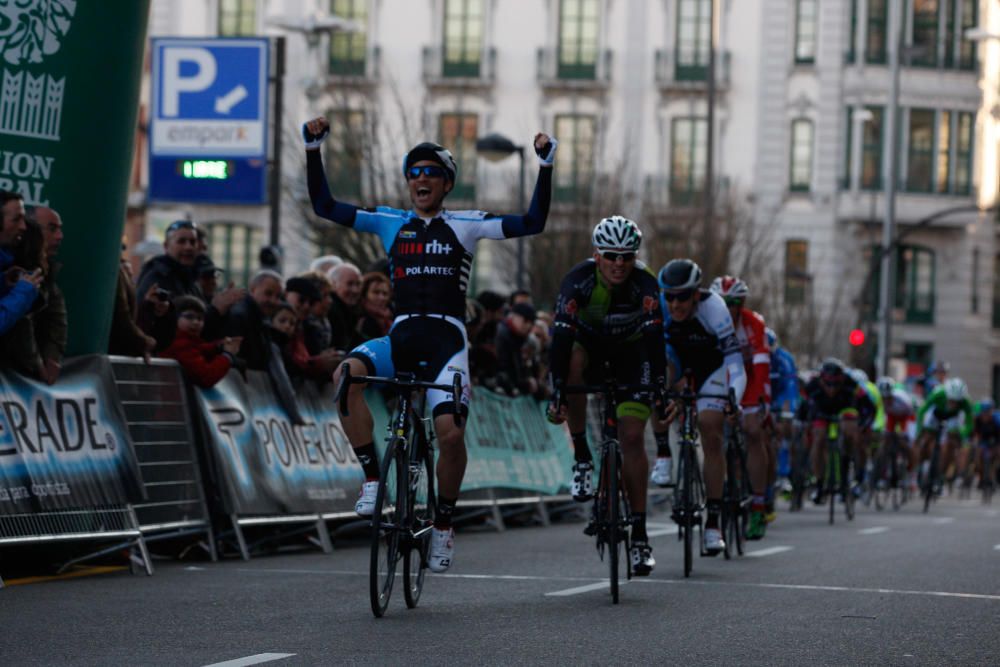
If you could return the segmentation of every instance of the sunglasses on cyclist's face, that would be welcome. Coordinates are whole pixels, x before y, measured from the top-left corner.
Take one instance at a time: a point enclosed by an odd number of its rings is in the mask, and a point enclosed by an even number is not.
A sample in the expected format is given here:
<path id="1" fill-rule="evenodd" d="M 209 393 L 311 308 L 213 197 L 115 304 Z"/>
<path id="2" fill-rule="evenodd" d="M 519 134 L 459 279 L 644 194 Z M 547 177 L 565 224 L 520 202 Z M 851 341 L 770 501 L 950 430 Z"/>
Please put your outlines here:
<path id="1" fill-rule="evenodd" d="M 733 307 L 738 308 L 743 306 L 744 300 L 743 298 L 735 298 L 731 297 L 729 298 L 725 298 L 725 302 L 728 307 Z"/>
<path id="2" fill-rule="evenodd" d="M 694 295 L 695 291 L 694 289 L 685 289 L 687 290 L 675 291 L 663 291 L 664 297 L 667 302 L 680 301 L 688 301 Z"/>
<path id="3" fill-rule="evenodd" d="M 612 263 L 616 262 L 620 259 L 624 264 L 635 260 L 636 256 L 635 252 L 602 251 L 600 254 L 603 259 Z"/>
<path id="4" fill-rule="evenodd" d="M 407 176 L 408 180 L 413 180 L 419 178 L 421 174 L 430 178 L 444 178 L 447 173 L 443 167 L 434 165 L 426 165 L 424 166 L 412 166 L 407 171 Z"/>

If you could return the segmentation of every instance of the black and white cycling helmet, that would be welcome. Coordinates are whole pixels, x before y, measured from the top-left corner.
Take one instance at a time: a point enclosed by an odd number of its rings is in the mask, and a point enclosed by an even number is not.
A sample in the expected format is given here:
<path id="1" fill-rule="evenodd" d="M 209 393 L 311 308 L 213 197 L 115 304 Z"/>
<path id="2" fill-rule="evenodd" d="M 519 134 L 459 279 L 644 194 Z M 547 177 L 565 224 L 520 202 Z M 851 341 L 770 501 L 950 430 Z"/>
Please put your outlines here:
<path id="1" fill-rule="evenodd" d="M 405 178 L 410 167 L 418 162 L 425 160 L 436 162 L 444 168 L 450 181 L 455 182 L 457 175 L 457 164 L 451 152 L 440 145 L 432 142 L 423 142 L 412 148 L 404 157 L 402 169 Z"/>
<path id="2" fill-rule="evenodd" d="M 693 261 L 689 259 L 673 259 L 661 268 L 658 274 L 658 282 L 661 289 L 669 291 L 679 291 L 700 288 L 702 272 L 699 266 Z"/>
<path id="3" fill-rule="evenodd" d="M 620 215 L 615 215 L 602 219 L 595 227 L 592 234 L 592 243 L 597 250 L 607 250 L 627 252 L 637 252 L 641 244 L 642 234 L 635 222 Z"/>

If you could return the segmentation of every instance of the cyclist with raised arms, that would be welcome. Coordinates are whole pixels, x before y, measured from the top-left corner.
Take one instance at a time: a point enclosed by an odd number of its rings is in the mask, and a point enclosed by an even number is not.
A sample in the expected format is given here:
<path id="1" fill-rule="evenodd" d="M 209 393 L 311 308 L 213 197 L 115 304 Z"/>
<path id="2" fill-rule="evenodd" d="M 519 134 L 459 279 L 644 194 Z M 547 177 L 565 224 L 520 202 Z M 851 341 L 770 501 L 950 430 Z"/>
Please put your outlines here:
<path id="1" fill-rule="evenodd" d="M 916 419 L 919 431 L 915 455 L 919 457 L 921 472 L 925 477 L 929 471 L 931 451 L 935 438 L 940 438 L 944 430 L 946 434 L 940 461 L 938 480 L 942 479 L 948 469 L 957 450 L 973 431 L 974 413 L 966 384 L 959 378 L 949 378 L 932 390 L 918 410 Z M 965 415 L 963 420 L 957 419 L 961 415 Z"/>
<path id="2" fill-rule="evenodd" d="M 476 243 L 481 239 L 503 239 L 538 234 L 544 229 L 550 205 L 552 166 L 558 141 L 542 133 L 535 135 L 534 146 L 541 166 L 529 210 L 524 215 L 496 215 L 481 211 L 451 211 L 444 208 L 444 199 L 456 184 L 457 166 L 451 153 L 435 143 L 420 143 L 406 154 L 402 166 L 413 208 L 407 211 L 380 206 L 374 209 L 362 208 L 332 199 L 319 150 L 330 129 L 326 118 L 316 118 L 304 124 L 302 131 L 306 149 L 308 189 L 315 214 L 355 230 L 378 234 L 388 257 L 397 314 L 387 337 L 370 340 L 351 351 L 345 362 L 352 375 L 393 376 L 397 370 L 418 373 L 419 379 L 450 385 L 455 371 L 463 377 L 462 414 L 467 414 L 470 391 L 468 367 L 468 344 L 464 322 L 466 307 L 465 296 Z M 440 449 L 437 466 L 439 498 L 430 544 L 429 568 L 440 573 L 452 565 L 455 534 L 450 523 L 468 460 L 464 442 L 464 422 L 456 424 L 450 392 L 428 391 L 426 403 L 432 412 Z M 358 515 L 371 516 L 375 504 L 379 474 L 371 413 L 363 397 L 364 385 L 352 383 L 348 396 L 349 416 L 342 416 L 343 426 L 367 477 L 356 505 Z M 333 379 L 339 381 L 343 365 Z"/>
<path id="3" fill-rule="evenodd" d="M 692 378 L 695 392 L 723 395 L 732 387 L 738 404 L 745 394 L 747 381 L 741 349 L 730 314 L 722 297 L 709 291 L 700 289 L 702 274 L 700 267 L 690 259 L 674 259 L 662 267 L 658 276 L 664 320 L 664 334 L 669 361 L 675 372 L 672 378 L 674 384 L 682 383 L 688 375 Z M 707 519 L 703 534 L 704 548 L 709 555 L 716 555 L 725 549 L 720 526 L 725 468 L 723 449 L 724 414 L 729 410 L 726 400 L 700 397 L 697 401 L 698 424 L 704 456 Z M 734 414 L 729 417 L 734 420 L 739 416 Z"/>
<path id="4" fill-rule="evenodd" d="M 600 221 L 592 232 L 593 257 L 575 265 L 563 279 L 556 303 L 554 328 L 550 352 L 553 388 L 557 390 L 566 385 L 598 384 L 603 381 L 604 362 L 609 361 L 619 384 L 654 384 L 665 388 L 666 364 L 662 338 L 662 323 L 656 279 L 636 257 L 643 237 L 635 222 L 615 214 Z M 638 576 L 648 575 L 655 565 L 646 529 L 646 507 L 648 462 L 644 446 L 644 431 L 655 397 L 644 392 L 618 396 L 617 414 L 623 458 L 622 475 L 632 514 L 630 559 L 633 571 Z M 549 420 L 560 424 L 568 418 L 575 459 L 571 491 L 575 501 L 584 502 L 593 496 L 593 460 L 586 436 L 586 397 L 582 394 L 567 395 L 565 405 L 550 405 Z"/>
<path id="5" fill-rule="evenodd" d="M 753 495 L 749 525 L 746 532 L 747 540 L 759 540 L 764 536 L 766 528 L 766 502 L 770 464 L 764 426 L 771 400 L 770 375 L 770 352 L 766 343 L 764 319 L 760 314 L 746 307 L 745 302 L 749 294 L 749 289 L 745 282 L 732 276 L 724 276 L 714 279 L 710 289 L 722 297 L 729 311 L 740 344 L 747 376 L 747 388 L 742 399 L 742 426 L 746 436 L 747 464 Z"/>

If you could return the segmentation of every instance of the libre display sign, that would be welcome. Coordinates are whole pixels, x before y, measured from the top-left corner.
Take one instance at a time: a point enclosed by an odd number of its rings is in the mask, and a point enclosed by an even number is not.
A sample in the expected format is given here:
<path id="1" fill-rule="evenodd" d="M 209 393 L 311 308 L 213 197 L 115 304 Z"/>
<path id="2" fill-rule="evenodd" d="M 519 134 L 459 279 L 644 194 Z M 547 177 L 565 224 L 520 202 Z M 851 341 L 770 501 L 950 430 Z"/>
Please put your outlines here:
<path id="1" fill-rule="evenodd" d="M 0 189 L 21 192 L 26 204 L 52 207 L 62 215 L 65 237 L 58 259 L 64 264 L 58 278 L 66 297 L 70 330 L 69 354 L 106 351 L 118 271 L 121 235 L 126 213 L 128 179 L 132 162 L 149 0 L 110 2 L 71 0 L 20 0 L 0 2 Z"/>
<path id="2" fill-rule="evenodd" d="M 261 204 L 266 202 L 268 41 L 264 39 L 207 38 L 203 39 L 158 38 L 153 40 L 153 74 L 150 140 L 150 199 L 156 201 L 175 201 L 226 204 Z"/>

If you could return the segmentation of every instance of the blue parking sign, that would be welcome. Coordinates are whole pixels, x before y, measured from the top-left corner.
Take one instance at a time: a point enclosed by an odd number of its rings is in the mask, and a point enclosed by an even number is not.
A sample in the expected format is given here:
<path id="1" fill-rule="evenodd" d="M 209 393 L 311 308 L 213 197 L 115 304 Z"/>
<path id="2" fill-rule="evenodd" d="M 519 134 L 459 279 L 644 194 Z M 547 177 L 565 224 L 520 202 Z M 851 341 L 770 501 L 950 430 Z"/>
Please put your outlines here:
<path id="1" fill-rule="evenodd" d="M 150 198 L 154 200 L 257 204 L 265 202 L 268 105 L 268 40 L 256 38 L 159 38 L 153 40 L 153 78 L 150 132 Z"/>

